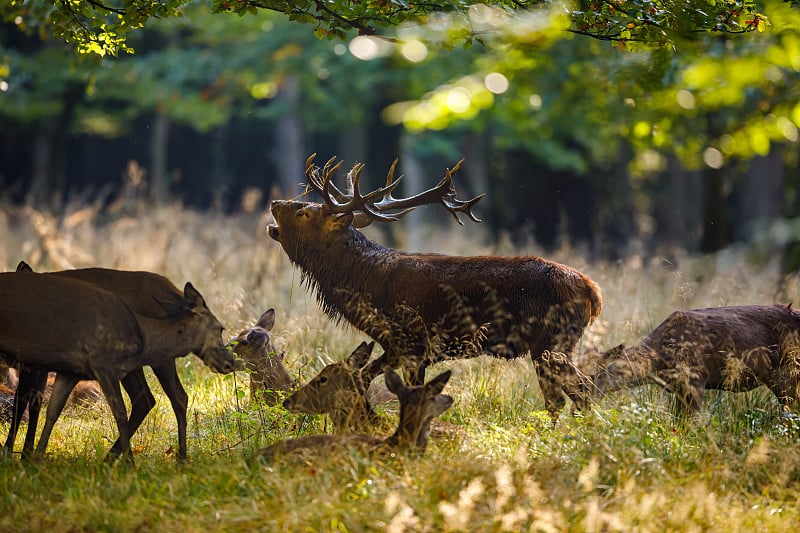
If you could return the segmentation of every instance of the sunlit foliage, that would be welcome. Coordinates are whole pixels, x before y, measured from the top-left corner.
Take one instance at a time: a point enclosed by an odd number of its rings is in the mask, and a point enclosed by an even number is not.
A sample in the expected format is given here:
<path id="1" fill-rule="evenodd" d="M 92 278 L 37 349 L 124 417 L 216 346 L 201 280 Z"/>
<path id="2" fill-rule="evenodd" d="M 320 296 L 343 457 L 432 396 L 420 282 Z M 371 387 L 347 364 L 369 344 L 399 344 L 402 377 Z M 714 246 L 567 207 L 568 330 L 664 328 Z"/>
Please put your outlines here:
<path id="1" fill-rule="evenodd" d="M 346 38 L 350 29 L 364 35 L 383 34 L 385 30 L 409 21 L 425 22 L 431 14 L 448 13 L 465 19 L 472 9 L 485 4 L 510 13 L 524 13 L 534 7 L 551 7 L 563 12 L 569 21 L 569 31 L 601 39 L 627 43 L 667 43 L 682 35 L 710 32 L 741 33 L 763 29 L 768 23 L 767 17 L 759 11 L 755 0 L 695 0 L 691 2 L 668 0 L 581 0 L 575 3 L 559 0 L 440 0 L 432 2 L 408 2 L 404 0 L 378 0 L 363 2 L 344 0 L 315 1 L 309 0 L 212 0 L 213 12 L 220 13 L 254 14 L 261 10 L 283 13 L 292 21 L 309 24 L 318 38 Z M 152 19 L 181 16 L 185 7 L 192 2 L 185 0 L 87 0 L 10 0 L 0 5 L 0 15 L 23 29 L 61 38 L 74 45 L 78 52 L 115 55 L 120 51 L 133 52 L 127 42 L 128 33 L 145 27 Z M 461 36 L 465 41 L 480 40 L 480 33 L 467 28 Z"/>

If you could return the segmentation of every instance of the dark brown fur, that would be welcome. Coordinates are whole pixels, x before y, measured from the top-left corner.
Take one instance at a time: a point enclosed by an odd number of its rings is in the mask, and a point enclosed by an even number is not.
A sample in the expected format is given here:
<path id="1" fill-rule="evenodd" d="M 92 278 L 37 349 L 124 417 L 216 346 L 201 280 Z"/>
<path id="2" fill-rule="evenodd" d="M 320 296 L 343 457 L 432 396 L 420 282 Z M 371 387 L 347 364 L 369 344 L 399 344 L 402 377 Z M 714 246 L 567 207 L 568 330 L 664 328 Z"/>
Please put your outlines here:
<path id="1" fill-rule="evenodd" d="M 472 328 L 481 327 L 485 333 L 480 352 L 511 359 L 530 353 L 537 366 L 547 409 L 554 417 L 564 404 L 563 391 L 578 400 L 574 390 L 563 390 L 564 377 L 556 373 L 572 371 L 569 364 L 555 366 L 542 358 L 551 352 L 571 354 L 587 325 L 599 315 L 602 306 L 599 288 L 591 279 L 573 268 L 533 256 L 517 257 L 478 256 L 470 257 L 407 253 L 385 247 L 368 239 L 352 226 L 353 214 L 334 214 L 321 204 L 291 201 L 273 201 L 271 209 L 277 225 L 270 226 L 270 236 L 279 242 L 292 262 L 300 267 L 304 280 L 314 291 L 320 304 L 327 314 L 337 320 L 345 320 L 377 341 L 386 352 L 364 371 L 365 380 L 370 381 L 387 366 L 395 368 L 405 365 L 417 368 L 417 375 L 412 374 L 410 382 L 417 384 L 423 381 L 425 367 L 432 362 L 462 355 L 452 343 L 441 350 L 430 351 L 430 340 L 442 328 L 449 330 L 452 338 L 457 340 L 475 331 L 459 331 L 459 325 L 448 323 L 454 299 L 470 310 Z M 408 325 L 398 309 L 409 309 L 421 322 L 420 334 L 399 338 L 386 334 L 385 322 L 395 322 L 401 330 Z M 378 320 L 359 312 L 353 304 L 353 299 L 360 299 L 376 313 Z"/>
<path id="2" fill-rule="evenodd" d="M 619 345 L 602 356 L 610 361 L 594 381 L 600 391 L 616 390 L 649 381 L 654 381 L 677 395 L 678 402 L 683 408 L 696 412 L 701 408 L 704 388 L 738 392 L 750 390 L 765 384 L 785 407 L 796 405 L 800 375 L 800 313 L 786 305 L 757 306 L 757 305 L 699 309 L 674 312 L 644 339 L 629 349 Z"/>
<path id="3" fill-rule="evenodd" d="M 57 419 L 72 388 L 79 379 L 93 378 L 99 382 L 119 429 L 119 448 L 111 451 L 130 455 L 128 418 L 119 388 L 120 381 L 131 372 L 144 366 L 159 366 L 189 352 L 194 352 L 205 358 L 212 368 L 222 372 L 233 371 L 234 360 L 221 341 L 222 327 L 207 307 L 201 295 L 187 282 L 184 292 L 184 303 L 180 310 L 162 319 L 151 319 L 132 312 L 119 297 L 92 284 L 52 274 L 18 273 L 1 273 L 0 281 L 0 353 L 7 363 L 26 370 L 58 372 L 48 407 L 48 416 L 36 451 L 44 452 L 53 425 Z"/>
<path id="4" fill-rule="evenodd" d="M 88 282 L 117 296 L 134 312 L 145 317 L 158 319 L 165 318 L 169 314 L 164 305 L 180 308 L 184 305 L 183 294 L 171 281 L 159 274 L 143 271 L 129 271 L 101 268 L 85 268 L 52 272 L 52 275 Z M 187 454 L 186 436 L 188 396 L 180 381 L 174 360 L 160 362 L 151 367 L 169 400 L 176 418 L 178 430 L 178 459 L 184 459 Z M 28 369 L 22 373 L 15 412 L 21 413 L 29 406 L 31 418 L 22 452 L 27 455 L 33 450 L 36 426 L 42 401 L 46 373 Z M 148 385 L 142 368 L 137 368 L 124 377 L 122 382 L 131 400 L 131 411 L 129 419 L 129 430 L 132 436 L 155 404 L 155 399 Z M 5 447 L 11 449 L 16 438 L 19 420 L 13 418 Z M 32 272 L 32 268 L 23 261 L 17 267 L 16 272 Z M 119 451 L 120 443 L 118 440 L 111 448 L 115 453 Z"/>

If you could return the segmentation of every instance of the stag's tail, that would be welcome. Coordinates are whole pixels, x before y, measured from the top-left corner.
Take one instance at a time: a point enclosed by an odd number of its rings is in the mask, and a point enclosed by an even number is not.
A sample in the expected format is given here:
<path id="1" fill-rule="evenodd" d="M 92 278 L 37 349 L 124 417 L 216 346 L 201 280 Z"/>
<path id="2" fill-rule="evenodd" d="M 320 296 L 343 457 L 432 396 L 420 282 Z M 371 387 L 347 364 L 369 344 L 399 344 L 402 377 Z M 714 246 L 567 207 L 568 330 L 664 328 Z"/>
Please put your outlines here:
<path id="1" fill-rule="evenodd" d="M 587 276 L 582 274 L 581 275 L 585 284 L 585 292 L 587 314 L 589 318 L 588 322 L 591 324 L 599 315 L 602 309 L 602 298 L 599 286 L 591 279 Z"/>

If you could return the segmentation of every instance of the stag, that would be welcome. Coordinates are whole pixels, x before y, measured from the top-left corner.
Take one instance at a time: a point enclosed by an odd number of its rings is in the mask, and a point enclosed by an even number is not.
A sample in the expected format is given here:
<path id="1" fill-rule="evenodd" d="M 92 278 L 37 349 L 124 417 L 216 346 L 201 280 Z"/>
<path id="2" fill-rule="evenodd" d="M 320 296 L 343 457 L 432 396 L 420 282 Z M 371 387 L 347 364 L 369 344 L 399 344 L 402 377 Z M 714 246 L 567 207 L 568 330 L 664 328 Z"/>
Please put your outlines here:
<path id="1" fill-rule="evenodd" d="M 134 312 L 147 318 L 160 319 L 167 317 L 170 310 L 179 310 L 186 306 L 182 292 L 164 276 L 146 271 L 126 271 L 102 268 L 86 268 L 53 272 L 49 274 L 91 283 L 116 295 Z M 15 441 L 22 412 L 28 406 L 30 419 L 23 448 L 23 456 L 32 453 L 47 372 L 39 372 L 33 369 L 26 369 L 22 375 L 10 428 L 5 447 L 11 450 Z M 176 418 L 178 433 L 178 459 L 185 459 L 187 455 L 186 437 L 188 396 L 180 381 L 174 360 L 170 359 L 158 362 L 151 367 L 170 402 Z M 130 436 L 134 434 L 146 416 L 155 405 L 155 399 L 148 385 L 142 368 L 137 368 L 123 378 L 122 383 L 131 400 L 131 411 L 128 423 Z M 30 266 L 22 260 L 17 267 L 16 272 L 33 272 Z M 113 453 L 119 453 L 121 444 L 119 440 L 112 446 Z"/>
<path id="2" fill-rule="evenodd" d="M 152 319 L 131 311 L 119 297 L 90 283 L 60 275 L 2 273 L 0 279 L 0 352 L 6 363 L 26 371 L 30 369 L 37 372 L 53 371 L 58 373 L 48 405 L 45 425 L 36 452 L 44 452 L 51 432 L 71 390 L 79 379 L 94 379 L 98 382 L 115 418 L 119 433 L 118 445 L 110 454 L 125 454 L 130 460 L 129 424 L 119 385 L 126 375 L 145 366 L 160 367 L 180 356 L 193 351 L 216 372 L 227 373 L 234 370 L 235 361 L 222 342 L 222 326 L 208 308 L 199 292 L 188 282 L 184 289 L 181 307 L 162 302 L 169 315 L 160 319 Z"/>
<path id="3" fill-rule="evenodd" d="M 681 412 L 697 412 L 701 409 L 704 389 L 712 389 L 738 392 L 751 390 L 765 384 L 776 396 L 785 409 L 797 403 L 798 385 L 800 381 L 800 313 L 789 305 L 741 306 L 710 308 L 674 312 L 639 343 L 626 349 L 624 345 L 616 346 L 601 356 L 607 362 L 593 381 L 599 392 L 613 391 L 651 381 L 676 395 Z"/>
<path id="4" fill-rule="evenodd" d="M 582 400 L 574 388 L 565 384 L 575 382 L 570 357 L 586 326 L 599 315 L 602 304 L 599 287 L 576 269 L 537 257 L 456 256 L 398 251 L 371 241 L 359 230 L 373 221 L 393 222 L 420 205 L 441 204 L 461 223 L 458 212 L 479 223 L 471 209 L 484 195 L 465 201 L 457 199 L 452 177 L 462 163 L 447 171 L 437 186 L 411 197 L 398 199 L 391 195 L 403 178 L 394 179 L 395 163 L 390 167 L 385 186 L 363 195 L 358 185 L 364 166 L 358 163 L 349 173 L 346 193 L 333 184 L 333 175 L 342 164 L 330 159 L 321 170 L 313 165 L 314 154 L 305 162 L 308 187 L 321 195 L 323 203 L 275 200 L 270 204 L 275 223 L 269 226 L 269 237 L 279 242 L 292 263 L 300 268 L 303 282 L 312 290 L 324 311 L 336 321 L 346 321 L 378 342 L 385 352 L 364 369 L 364 378 L 368 383 L 386 367 L 406 369 L 408 383 L 420 385 L 427 365 L 447 358 L 471 356 L 482 353 L 509 359 L 530 353 L 536 366 L 547 409 L 554 419 L 565 403 L 564 392 L 577 403 Z M 481 348 L 464 352 L 453 342 L 432 351 L 429 341 L 443 326 L 454 340 L 470 336 L 479 327 L 485 332 Z M 419 321 L 413 328 L 422 334 L 398 337 L 386 333 L 385 322 L 395 322 L 400 330 L 408 326 L 399 310 L 409 310 Z M 448 322 L 453 298 L 471 309 L 472 322 L 461 332 L 461 324 Z M 354 297 L 373 310 L 372 316 L 352 304 Z"/>
<path id="5" fill-rule="evenodd" d="M 426 449 L 430 434 L 431 422 L 453 404 L 453 397 L 440 394 L 452 374 L 449 370 L 437 376 L 424 385 L 407 387 L 393 370 L 386 369 L 385 378 L 388 389 L 398 397 L 400 405 L 399 423 L 395 433 L 385 438 L 364 434 L 338 435 L 309 435 L 281 441 L 259 451 L 257 455 L 261 458 L 273 458 L 305 451 L 322 450 L 326 452 L 337 449 L 360 448 L 367 452 L 388 451 L 396 450 L 423 453 Z"/>

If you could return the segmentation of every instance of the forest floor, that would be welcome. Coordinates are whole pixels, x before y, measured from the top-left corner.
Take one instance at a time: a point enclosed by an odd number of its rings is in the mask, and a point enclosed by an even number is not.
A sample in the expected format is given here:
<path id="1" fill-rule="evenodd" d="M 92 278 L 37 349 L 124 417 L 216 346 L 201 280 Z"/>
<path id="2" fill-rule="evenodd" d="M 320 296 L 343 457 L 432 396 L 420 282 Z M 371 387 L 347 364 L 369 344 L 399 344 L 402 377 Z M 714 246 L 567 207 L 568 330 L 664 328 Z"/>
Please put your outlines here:
<path id="1" fill-rule="evenodd" d="M 800 424 L 782 413 L 774 396 L 763 387 L 747 393 L 706 392 L 703 412 L 686 421 L 674 417 L 671 396 L 650 385 L 608 395 L 579 417 L 563 412 L 554 427 L 548 420 L 530 358 L 507 362 L 485 357 L 436 365 L 428 373 L 429 377 L 450 368 L 454 373 L 444 392 L 455 398 L 454 406 L 441 417 L 458 430 L 431 440 L 423 457 L 369 458 L 354 452 L 271 463 L 253 461 L 254 451 L 278 439 L 328 430 L 324 417 L 295 415 L 250 401 L 246 374 L 214 375 L 194 355 L 178 360 L 179 372 L 189 394 L 189 461 L 177 463 L 174 415 L 148 369 L 158 403 L 133 439 L 136 467 L 102 461 L 117 432 L 106 404 L 67 412 L 56 426 L 46 457 L 22 462 L 17 453 L 0 460 L 0 531 L 521 531 L 789 531 L 800 522 Z M 11 270 L 23 259 L 40 271 L 86 266 L 149 270 L 164 274 L 179 286 L 191 280 L 233 337 L 269 307 L 278 310 L 273 339 L 293 374 L 306 381 L 326 364 L 344 358 L 365 335 L 330 321 L 319 309 L 278 245 L 266 236 L 264 217 L 204 215 L 175 206 L 104 217 L 79 210 L 57 219 L 31 210 L 0 210 L 0 269 Z M 796 278 L 782 279 L 777 260 L 750 250 L 727 250 L 712 256 L 665 259 L 634 257 L 614 262 L 589 262 L 581 251 L 565 247 L 547 255 L 533 246 L 487 245 L 478 232 L 454 227 L 436 231 L 422 240 L 438 251 L 454 253 L 537 254 L 574 266 L 593 278 L 604 291 L 603 314 L 585 333 L 579 351 L 637 342 L 674 310 L 709 306 L 800 302 L 800 284 Z"/>

